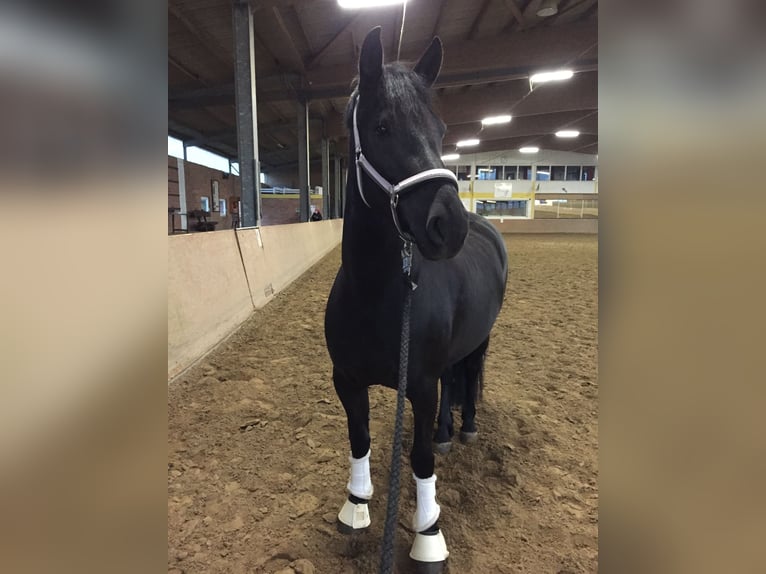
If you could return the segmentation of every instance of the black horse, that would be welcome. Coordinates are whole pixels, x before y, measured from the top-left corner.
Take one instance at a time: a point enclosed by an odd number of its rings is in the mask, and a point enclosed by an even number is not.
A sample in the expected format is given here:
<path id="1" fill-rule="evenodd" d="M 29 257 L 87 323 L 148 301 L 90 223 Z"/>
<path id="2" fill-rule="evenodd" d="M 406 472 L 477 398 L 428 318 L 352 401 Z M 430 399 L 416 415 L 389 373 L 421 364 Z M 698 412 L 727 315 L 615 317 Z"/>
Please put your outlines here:
<path id="1" fill-rule="evenodd" d="M 430 90 L 441 68 L 442 44 L 436 37 L 413 69 L 398 63 L 384 65 L 379 27 L 368 33 L 360 53 L 358 82 L 349 102 L 345 121 L 352 136 L 350 147 L 358 166 L 349 168 L 342 245 L 342 263 L 329 296 L 325 320 L 326 341 L 333 364 L 334 386 L 346 412 L 351 449 L 349 495 L 339 515 L 340 523 L 351 529 L 365 528 L 370 522 L 367 504 L 373 493 L 369 467 L 370 444 L 368 386 L 377 384 L 397 389 L 403 305 L 411 285 L 403 280 L 403 242 L 412 241 L 412 282 L 418 286 L 412 293 L 407 395 L 415 415 L 411 464 L 417 488 L 417 510 L 412 522 L 416 537 L 410 556 L 422 562 L 441 562 L 449 555 L 437 521 L 441 510 L 436 502 L 432 437 L 437 407 L 439 377 L 459 365 L 471 367 L 486 350 L 489 334 L 503 302 L 507 273 L 507 256 L 502 237 L 487 220 L 467 211 L 459 198 L 455 176 L 445 169 L 440 156 L 445 126 L 431 107 Z M 469 436 L 475 432 L 472 413 L 464 413 L 463 429 Z"/>

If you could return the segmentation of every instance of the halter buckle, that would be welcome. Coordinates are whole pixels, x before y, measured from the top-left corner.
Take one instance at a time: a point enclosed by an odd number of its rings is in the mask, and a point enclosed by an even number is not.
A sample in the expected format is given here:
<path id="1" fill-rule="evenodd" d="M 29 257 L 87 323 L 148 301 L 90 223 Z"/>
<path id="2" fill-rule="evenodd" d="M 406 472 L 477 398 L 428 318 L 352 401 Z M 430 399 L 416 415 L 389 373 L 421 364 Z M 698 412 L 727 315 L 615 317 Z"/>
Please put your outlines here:
<path id="1" fill-rule="evenodd" d="M 417 284 L 412 280 L 412 266 L 413 260 L 412 241 L 403 239 L 403 245 L 401 251 L 402 265 L 402 269 L 406 282 L 413 292 L 417 288 Z"/>

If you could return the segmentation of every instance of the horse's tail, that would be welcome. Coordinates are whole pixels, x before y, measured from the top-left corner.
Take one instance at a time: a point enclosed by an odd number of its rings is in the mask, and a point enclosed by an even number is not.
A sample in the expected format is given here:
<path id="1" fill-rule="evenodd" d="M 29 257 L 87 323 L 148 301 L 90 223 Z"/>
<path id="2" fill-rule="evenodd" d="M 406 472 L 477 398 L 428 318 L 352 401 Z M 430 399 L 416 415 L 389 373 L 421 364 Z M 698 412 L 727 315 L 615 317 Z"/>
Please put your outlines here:
<path id="1" fill-rule="evenodd" d="M 484 364 L 489 341 L 488 337 L 483 343 L 468 355 L 456 363 L 451 368 L 450 382 L 451 386 L 450 397 L 451 406 L 462 408 L 468 402 L 476 402 L 482 399 L 484 382 Z"/>
<path id="2" fill-rule="evenodd" d="M 481 354 L 479 363 L 475 395 L 477 401 L 483 400 L 484 374 L 484 369 L 486 356 L 489 340 L 487 339 L 484 345 L 484 348 Z"/>

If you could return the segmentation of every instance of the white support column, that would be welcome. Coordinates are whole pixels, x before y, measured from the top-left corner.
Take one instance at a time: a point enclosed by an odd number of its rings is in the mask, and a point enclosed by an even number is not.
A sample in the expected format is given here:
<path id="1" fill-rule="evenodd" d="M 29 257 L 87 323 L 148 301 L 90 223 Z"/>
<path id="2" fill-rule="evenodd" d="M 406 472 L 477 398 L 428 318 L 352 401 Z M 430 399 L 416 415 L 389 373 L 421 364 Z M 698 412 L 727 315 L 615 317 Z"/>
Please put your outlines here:
<path id="1" fill-rule="evenodd" d="M 185 164 L 184 159 L 177 158 L 179 199 L 180 219 L 181 220 L 180 224 L 182 229 L 188 231 L 187 207 L 185 181 Z M 184 145 L 184 155 L 186 155 L 186 148 Z"/>
<path id="2" fill-rule="evenodd" d="M 323 191 L 322 204 L 322 214 L 323 218 L 328 219 L 330 218 L 330 176 L 329 153 L 329 140 L 324 136 L 321 141 L 321 162 L 322 184 Z"/>
<path id="3" fill-rule="evenodd" d="M 309 116 L 309 105 L 307 101 L 298 101 L 296 107 L 297 115 L 299 179 L 298 185 L 299 189 L 299 214 L 300 222 L 309 222 L 311 194 L 310 183 Z"/>

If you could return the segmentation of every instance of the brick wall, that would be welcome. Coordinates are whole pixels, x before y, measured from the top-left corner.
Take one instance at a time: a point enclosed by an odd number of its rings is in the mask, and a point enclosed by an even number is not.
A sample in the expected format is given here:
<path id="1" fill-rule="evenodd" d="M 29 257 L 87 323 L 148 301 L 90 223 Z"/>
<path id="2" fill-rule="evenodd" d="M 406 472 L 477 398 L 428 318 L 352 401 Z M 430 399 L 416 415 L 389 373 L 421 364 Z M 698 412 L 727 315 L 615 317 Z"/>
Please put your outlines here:
<path id="1" fill-rule="evenodd" d="M 232 209 L 240 195 L 239 176 L 230 175 L 204 166 L 184 161 L 184 170 L 186 194 L 186 212 L 202 209 L 201 197 L 207 197 L 212 211 L 206 220 L 217 222 L 216 229 L 230 229 L 232 225 Z M 295 197 L 270 197 L 266 194 L 262 199 L 262 225 L 276 225 L 299 222 L 299 200 Z M 178 159 L 168 156 L 168 207 L 180 208 L 180 199 L 178 179 Z M 227 213 L 222 217 L 220 211 L 213 211 L 212 180 L 218 180 L 219 199 L 226 200 Z M 290 178 L 292 172 L 284 171 L 282 175 L 285 187 L 295 187 L 297 183 L 297 173 L 294 174 L 294 184 Z M 317 173 L 312 172 L 312 185 L 321 185 L 321 170 Z M 180 215 L 176 213 L 174 217 L 176 229 L 181 227 Z M 311 203 L 322 209 L 321 199 L 312 198 Z M 190 229 L 197 220 L 188 217 L 188 225 Z M 170 217 L 168 223 L 168 232 L 171 232 Z"/>
<path id="2" fill-rule="evenodd" d="M 274 198 L 266 196 L 262 196 L 262 210 L 263 208 L 262 221 L 262 225 L 275 225 L 299 222 L 299 200 L 296 198 Z"/>
<path id="3" fill-rule="evenodd" d="M 270 170 L 266 173 L 266 184 L 270 187 L 281 187 L 298 188 L 298 167 L 290 169 Z M 322 181 L 321 164 L 312 162 L 311 170 L 309 176 L 311 188 L 322 185 Z"/>
<path id="4" fill-rule="evenodd" d="M 200 165 L 189 162 L 184 162 L 187 212 L 202 209 L 201 197 L 207 197 L 209 202 L 211 212 L 207 219 L 209 221 L 217 222 L 216 229 L 230 229 L 232 225 L 232 208 L 239 195 L 239 177 L 228 174 Z M 213 204 L 213 197 L 212 184 L 213 180 L 218 182 L 219 200 L 226 200 L 226 215 L 222 216 L 219 210 L 219 206 Z M 189 220 L 190 228 L 197 220 Z"/>

